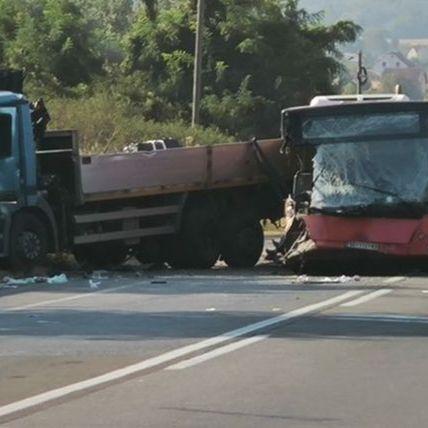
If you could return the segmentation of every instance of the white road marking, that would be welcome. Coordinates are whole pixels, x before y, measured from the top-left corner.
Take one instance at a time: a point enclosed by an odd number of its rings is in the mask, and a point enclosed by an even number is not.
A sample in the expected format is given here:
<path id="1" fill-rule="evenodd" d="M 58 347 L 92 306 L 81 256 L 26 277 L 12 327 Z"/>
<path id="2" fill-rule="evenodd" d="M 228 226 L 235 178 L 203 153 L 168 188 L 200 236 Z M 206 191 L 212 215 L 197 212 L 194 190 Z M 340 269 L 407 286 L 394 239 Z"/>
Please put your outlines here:
<path id="1" fill-rule="evenodd" d="M 76 393 L 119 380 L 147 369 L 159 366 L 195 352 L 221 344 L 231 340 L 262 329 L 317 311 L 333 306 L 361 294 L 365 292 L 364 290 L 357 290 L 347 292 L 338 296 L 288 312 L 276 317 L 245 326 L 205 340 L 173 350 L 163 354 L 120 369 L 109 372 L 105 374 L 49 391 L 0 407 L 0 417 L 6 416 Z"/>
<path id="2" fill-rule="evenodd" d="M 103 294 L 117 291 L 122 290 L 136 286 L 142 284 L 141 280 L 140 282 L 118 287 L 102 289 L 95 292 L 84 293 L 72 296 L 62 298 L 47 300 L 30 304 L 14 307 L 8 308 L 4 308 L 3 311 L 7 312 L 20 311 L 39 307 L 48 306 L 53 304 L 67 302 L 77 300 L 88 297 L 91 297 L 98 294 Z"/>
<path id="3" fill-rule="evenodd" d="M 261 341 L 268 338 L 268 335 L 261 335 L 252 337 L 235 342 L 213 350 L 204 354 L 188 359 L 173 365 L 166 368 L 166 370 L 180 370 L 188 368 L 207 361 L 250 345 Z"/>
<path id="4" fill-rule="evenodd" d="M 330 317 L 334 319 L 358 321 L 376 321 L 394 323 L 415 323 L 428 324 L 428 317 L 424 317 L 407 315 L 391 315 L 389 314 L 385 315 L 379 314 L 357 315 L 339 315 L 341 314 Z"/>
<path id="5" fill-rule="evenodd" d="M 363 303 L 365 303 L 372 300 L 392 292 L 392 289 L 381 289 L 374 292 L 368 294 L 356 299 L 349 302 L 347 302 L 341 305 L 343 307 L 353 307 Z"/>
<path id="6" fill-rule="evenodd" d="M 406 281 L 406 277 L 400 276 L 398 277 L 392 277 L 384 280 L 383 283 L 386 284 L 392 284 L 404 281 L 405 279 Z"/>
<path id="7" fill-rule="evenodd" d="M 428 294 L 428 290 L 422 290 L 423 295 L 424 294 Z"/>

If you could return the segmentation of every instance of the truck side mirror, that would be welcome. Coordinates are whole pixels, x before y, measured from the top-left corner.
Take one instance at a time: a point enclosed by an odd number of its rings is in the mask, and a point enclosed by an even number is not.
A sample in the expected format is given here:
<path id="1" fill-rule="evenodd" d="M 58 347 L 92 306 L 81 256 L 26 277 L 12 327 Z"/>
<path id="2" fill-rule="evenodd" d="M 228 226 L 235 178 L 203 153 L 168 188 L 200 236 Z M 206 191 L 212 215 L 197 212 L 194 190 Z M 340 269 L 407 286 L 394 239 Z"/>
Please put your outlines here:
<path id="1" fill-rule="evenodd" d="M 0 158 L 6 158 L 11 156 L 12 152 L 12 115 L 8 114 L 0 114 Z"/>

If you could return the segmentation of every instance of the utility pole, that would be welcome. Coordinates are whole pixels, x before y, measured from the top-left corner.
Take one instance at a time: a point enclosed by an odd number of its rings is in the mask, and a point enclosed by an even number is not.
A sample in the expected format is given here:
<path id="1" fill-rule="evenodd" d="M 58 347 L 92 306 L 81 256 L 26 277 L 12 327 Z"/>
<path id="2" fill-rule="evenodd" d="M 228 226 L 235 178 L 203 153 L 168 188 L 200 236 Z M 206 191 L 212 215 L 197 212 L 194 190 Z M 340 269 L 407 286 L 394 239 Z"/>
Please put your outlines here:
<path id="1" fill-rule="evenodd" d="M 196 29 L 195 52 L 194 72 L 193 89 L 192 121 L 192 127 L 200 123 L 200 104 L 202 92 L 202 69 L 203 47 L 203 33 L 205 9 L 205 0 L 198 0 L 197 7 L 197 25 Z"/>
<path id="2" fill-rule="evenodd" d="M 363 65 L 362 51 L 359 51 L 358 58 L 358 72 L 357 76 L 358 84 L 358 94 L 360 95 L 362 94 L 363 86 L 367 83 L 368 79 L 368 74 L 367 70 Z"/>

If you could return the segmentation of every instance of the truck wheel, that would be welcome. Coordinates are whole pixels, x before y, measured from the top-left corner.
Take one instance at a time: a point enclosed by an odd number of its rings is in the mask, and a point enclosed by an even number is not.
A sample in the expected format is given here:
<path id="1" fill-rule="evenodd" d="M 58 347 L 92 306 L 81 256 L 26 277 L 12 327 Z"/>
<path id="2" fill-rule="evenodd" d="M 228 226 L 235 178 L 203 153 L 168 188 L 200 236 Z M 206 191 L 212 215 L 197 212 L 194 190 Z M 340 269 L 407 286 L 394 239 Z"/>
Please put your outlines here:
<path id="1" fill-rule="evenodd" d="M 45 262 L 48 249 L 48 235 L 46 226 L 39 218 L 32 214 L 28 213 L 20 213 L 15 216 L 12 225 L 10 239 L 10 248 L 9 263 L 14 270 L 25 271 L 30 269 L 35 266 L 43 264 Z"/>
<path id="2" fill-rule="evenodd" d="M 187 268 L 204 269 L 208 269 L 215 265 L 220 255 L 218 235 L 218 231 L 214 217 L 209 209 L 199 208 L 193 208 L 185 216 L 180 234 L 175 238 L 170 248 L 170 252 L 167 262 L 174 268 L 182 269 Z"/>
<path id="3" fill-rule="evenodd" d="M 223 241 L 222 248 L 222 255 L 224 260 L 229 267 L 236 268 L 247 268 L 254 267 L 260 258 L 264 247 L 264 234 L 263 229 L 260 223 L 255 221 L 239 224 L 233 220 L 231 226 L 225 228 L 228 232 Z"/>
<path id="4" fill-rule="evenodd" d="M 148 239 L 144 241 L 137 247 L 134 255 L 137 260 L 142 264 L 150 264 L 161 265 L 165 262 L 164 249 L 164 243 L 160 238 L 155 239 Z"/>
<path id="5" fill-rule="evenodd" d="M 106 268 L 116 266 L 121 264 L 125 261 L 128 254 L 128 248 L 121 244 L 104 243 L 91 244 L 89 245 L 75 247 L 73 252 L 77 262 L 84 268 Z"/>

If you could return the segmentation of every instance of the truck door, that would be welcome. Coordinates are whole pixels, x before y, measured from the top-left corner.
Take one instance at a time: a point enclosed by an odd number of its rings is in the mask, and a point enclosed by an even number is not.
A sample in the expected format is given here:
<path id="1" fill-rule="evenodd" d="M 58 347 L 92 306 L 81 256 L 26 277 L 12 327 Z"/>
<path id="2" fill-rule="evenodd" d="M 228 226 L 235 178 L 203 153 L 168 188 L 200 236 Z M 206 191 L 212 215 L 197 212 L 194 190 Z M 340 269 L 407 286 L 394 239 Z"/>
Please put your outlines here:
<path id="1" fill-rule="evenodd" d="M 17 124 L 17 110 L 13 107 L 4 107 L 0 109 L 0 202 L 7 201 L 17 201 L 18 199 L 20 174 L 18 153 L 16 153 L 19 149 L 17 144 L 13 144 L 18 135 Z"/>

